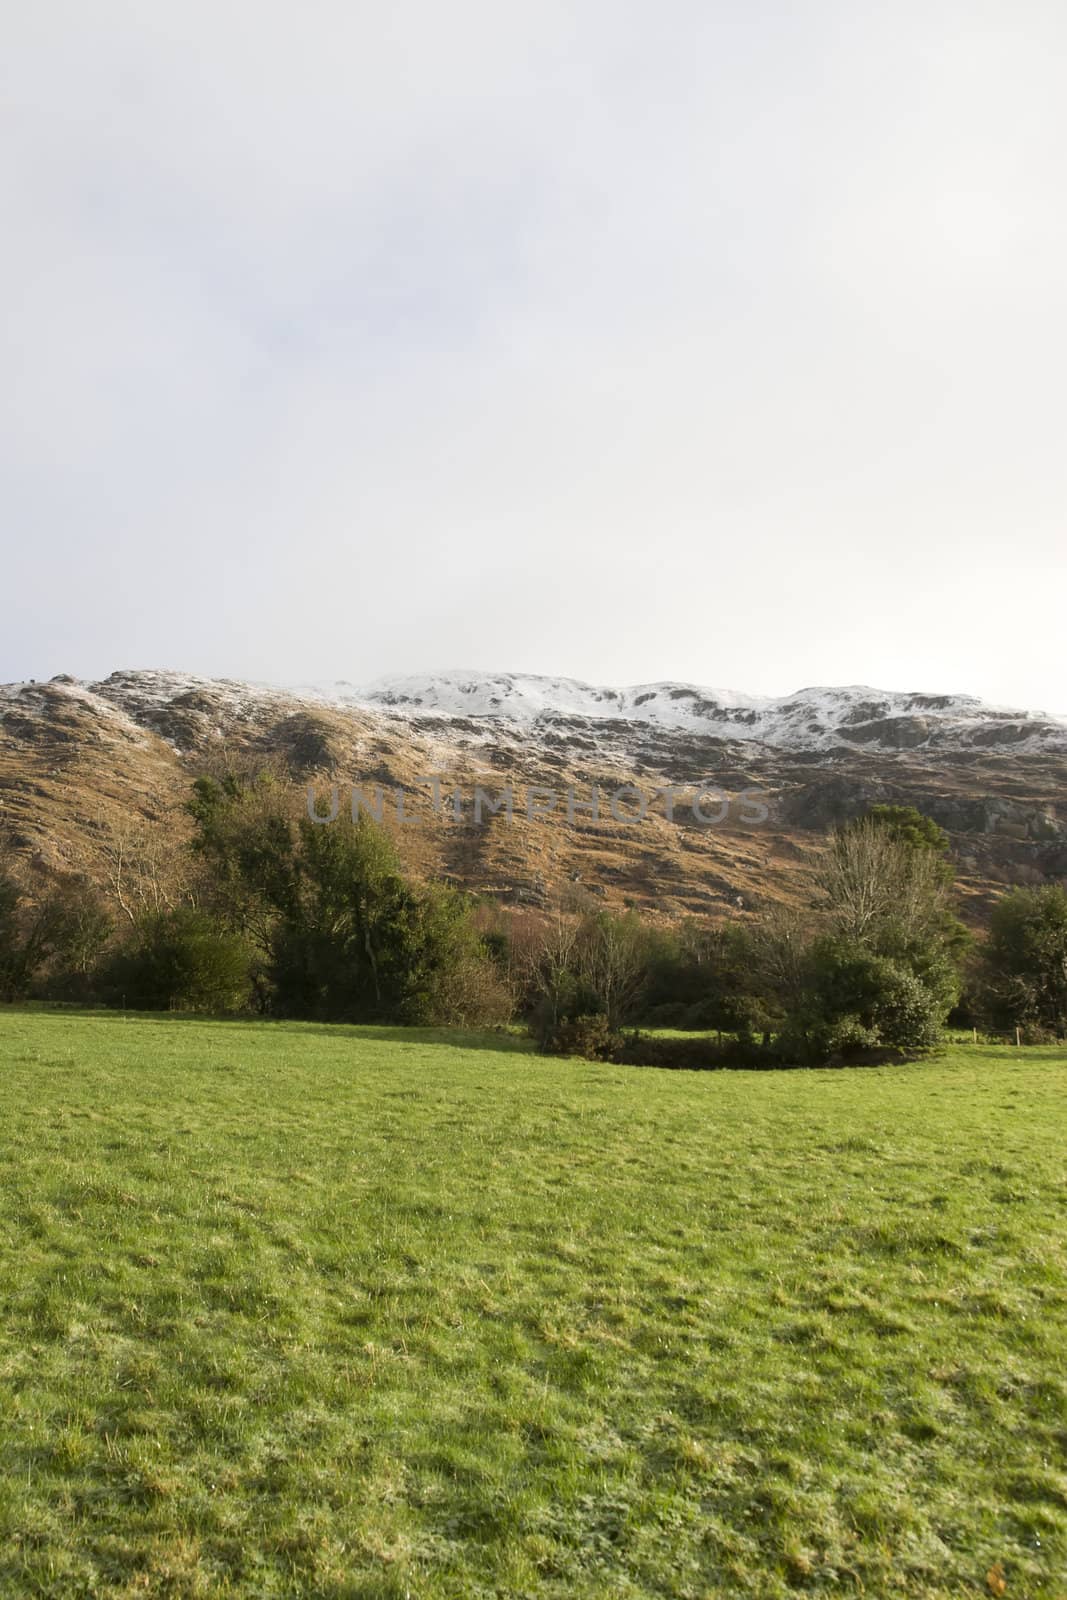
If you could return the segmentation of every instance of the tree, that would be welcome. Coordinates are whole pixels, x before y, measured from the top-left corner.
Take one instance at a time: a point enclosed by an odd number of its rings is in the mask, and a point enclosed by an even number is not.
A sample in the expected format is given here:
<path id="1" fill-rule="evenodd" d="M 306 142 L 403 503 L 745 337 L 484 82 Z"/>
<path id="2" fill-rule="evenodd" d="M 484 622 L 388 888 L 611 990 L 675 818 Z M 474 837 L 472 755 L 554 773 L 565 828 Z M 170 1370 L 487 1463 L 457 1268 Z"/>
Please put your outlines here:
<path id="1" fill-rule="evenodd" d="M 107 892 L 121 918 L 132 925 L 148 914 L 163 912 L 191 898 L 190 859 L 180 829 L 181 814 L 171 811 L 152 820 L 124 818 L 115 825 L 106 825 L 97 837 L 97 851 Z"/>
<path id="2" fill-rule="evenodd" d="M 959 996 L 961 964 L 971 938 L 953 912 L 949 897 L 952 873 L 937 847 L 911 841 L 912 825 L 902 828 L 874 818 L 866 818 L 835 831 L 816 874 L 816 905 L 824 930 L 841 940 L 892 959 L 908 968 L 937 995 L 946 1015 Z M 909 808 L 884 808 L 890 812 L 911 814 Z"/>
<path id="3" fill-rule="evenodd" d="M 412 1022 L 498 1020 L 510 1011 L 505 989 L 475 928 L 466 896 L 440 885 L 416 886 L 405 877 L 395 845 L 384 829 L 362 814 L 357 821 L 343 814 L 329 823 L 312 821 L 305 811 L 294 815 L 293 794 L 270 776 L 249 780 L 232 777 L 199 779 L 189 808 L 197 828 L 193 846 L 213 871 L 215 908 L 263 950 L 266 1003 L 279 1014 L 339 1020 Z"/>
<path id="4" fill-rule="evenodd" d="M 994 1023 L 1004 1026 L 1034 1026 L 1067 1036 L 1067 892 L 1059 885 L 1047 885 L 1040 888 L 1016 888 L 999 901 L 992 912 L 990 937 L 984 952 L 984 968 L 989 1009 Z"/>
<path id="5" fill-rule="evenodd" d="M 837 935 L 872 948 L 888 937 L 924 937 L 941 923 L 945 906 L 945 882 L 940 862 L 933 850 L 915 846 L 875 819 L 865 818 L 834 831 L 816 873 L 817 905 Z"/>
<path id="6" fill-rule="evenodd" d="M 605 910 L 560 911 L 540 926 L 539 937 L 523 945 L 525 968 L 523 986 L 534 1031 L 544 1046 L 554 1039 L 563 1025 L 581 1018 L 602 1017 L 604 1038 L 634 1018 L 648 985 L 654 940 L 650 930 L 632 910 L 619 915 Z"/>
<path id="7" fill-rule="evenodd" d="M 24 997 L 34 970 L 33 956 L 28 952 L 22 915 L 23 895 L 13 877 L 4 872 L 0 874 L 0 1001 L 10 1002 Z"/>
<path id="8" fill-rule="evenodd" d="M 72 878 L 59 880 L 46 896 L 51 918 L 51 946 L 42 981 L 35 984 L 47 997 L 80 1000 L 90 999 L 114 929 L 113 917 L 92 884 Z"/>
<path id="9" fill-rule="evenodd" d="M 942 856 L 946 856 L 950 846 L 949 836 L 933 819 L 913 807 L 901 805 L 878 804 L 871 807 L 861 821 L 872 823 L 898 841 L 915 849 L 926 849 Z M 946 862 L 946 867 L 951 878 L 951 864 Z"/>
<path id="10" fill-rule="evenodd" d="M 810 919 L 789 908 L 772 907 L 746 932 L 750 959 L 750 980 L 762 1027 L 780 1029 L 785 1027 L 789 1018 L 798 1014 L 804 1006 L 810 975 L 808 955 L 813 935 Z"/>
<path id="11" fill-rule="evenodd" d="M 756 938 L 769 1001 L 779 1000 L 782 1045 L 809 1060 L 827 1059 L 851 1049 L 885 1046 L 915 1051 L 930 1047 L 959 994 L 961 959 L 970 939 L 949 905 L 951 868 L 944 858 L 945 836 L 929 819 L 907 807 L 880 807 L 873 814 L 834 831 L 815 874 L 814 927 L 810 935 L 795 927 L 788 938 L 766 931 Z"/>
<path id="12" fill-rule="evenodd" d="M 736 921 L 716 923 L 692 917 L 675 928 L 649 932 L 649 981 L 643 1000 L 642 1019 L 664 1025 L 745 1033 L 767 1024 L 760 998 L 753 935 L 751 928 Z"/>
<path id="13" fill-rule="evenodd" d="M 585 916 L 579 923 L 576 943 L 578 980 L 612 1030 L 631 1020 L 648 979 L 649 953 L 648 933 L 637 914 L 631 911 L 619 916 L 606 911 L 599 911 Z"/>
<path id="14" fill-rule="evenodd" d="M 110 929 L 110 922 L 90 889 L 73 880 L 63 880 L 34 895 L 26 891 L 11 872 L 0 868 L 0 1000 L 14 1001 L 26 998 L 49 968 L 72 966 L 85 975 L 98 958 L 99 950 Z"/>
<path id="15" fill-rule="evenodd" d="M 578 1014 L 596 1012 L 595 998 L 583 990 L 578 974 L 578 943 L 580 917 L 560 911 L 535 930 L 526 925 L 526 935 L 518 951 L 522 966 L 522 986 L 535 1033 L 543 1046 L 549 1041 L 563 1021 Z"/>

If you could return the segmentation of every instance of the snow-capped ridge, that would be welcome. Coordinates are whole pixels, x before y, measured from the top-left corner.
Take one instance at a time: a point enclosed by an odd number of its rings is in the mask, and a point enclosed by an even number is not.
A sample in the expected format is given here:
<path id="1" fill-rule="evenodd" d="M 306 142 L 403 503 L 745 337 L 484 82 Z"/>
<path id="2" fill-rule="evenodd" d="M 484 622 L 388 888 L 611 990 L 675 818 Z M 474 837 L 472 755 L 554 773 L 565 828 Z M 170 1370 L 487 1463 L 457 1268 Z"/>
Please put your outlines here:
<path id="1" fill-rule="evenodd" d="M 593 722 L 622 721 L 792 750 L 825 749 L 847 744 L 887 750 L 1024 744 L 1028 749 L 1067 747 L 1067 724 L 1043 713 L 990 705 L 970 695 L 887 691 L 863 685 L 837 687 L 811 686 L 779 698 L 669 681 L 618 688 L 592 685 L 576 679 L 512 673 L 478 673 L 465 670 L 385 677 L 362 689 L 344 682 L 314 687 L 315 696 L 334 705 L 381 709 L 393 715 L 415 718 L 499 719 L 532 729 L 560 719 Z"/>
<path id="2" fill-rule="evenodd" d="M 448 723 L 477 724 L 481 741 L 492 741 L 495 726 L 533 740 L 563 725 L 582 729 L 585 738 L 626 747 L 628 729 L 709 738 L 792 752 L 830 753 L 850 748 L 869 753 L 976 751 L 1067 754 L 1067 721 L 1040 712 L 990 705 L 971 695 L 879 690 L 865 685 L 807 687 L 778 698 L 667 680 L 624 687 L 597 686 L 570 677 L 462 670 L 385 677 L 363 688 L 346 681 L 285 687 L 162 670 L 123 670 L 92 684 L 61 675 L 49 683 L 0 685 L 0 722 L 6 707 L 42 708 L 47 695 L 82 704 L 102 715 L 121 716 L 127 733 L 150 727 L 174 742 L 176 721 L 207 726 L 242 725 L 322 707 L 338 712 L 438 724 L 446 735 Z"/>

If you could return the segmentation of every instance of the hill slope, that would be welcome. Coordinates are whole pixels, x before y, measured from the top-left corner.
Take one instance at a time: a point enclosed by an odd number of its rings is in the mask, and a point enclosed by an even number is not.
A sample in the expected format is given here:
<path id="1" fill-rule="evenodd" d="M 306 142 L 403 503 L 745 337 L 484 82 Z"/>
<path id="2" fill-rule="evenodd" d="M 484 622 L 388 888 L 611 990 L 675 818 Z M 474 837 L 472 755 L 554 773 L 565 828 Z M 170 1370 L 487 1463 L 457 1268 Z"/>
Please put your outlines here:
<path id="1" fill-rule="evenodd" d="M 609 902 L 629 901 L 662 912 L 730 910 L 803 894 L 803 869 L 825 827 L 882 800 L 918 804 L 950 831 L 965 895 L 979 903 L 1000 883 L 1067 875 L 1067 724 L 1044 715 L 988 706 L 967 696 L 887 693 L 863 688 L 810 689 L 777 701 L 671 683 L 606 690 L 564 679 L 448 673 L 387 680 L 362 690 L 343 683 L 287 689 L 156 671 L 125 671 L 91 684 L 69 678 L 0 687 L 0 841 L 42 871 L 81 871 L 100 877 L 125 831 L 153 821 L 177 835 L 184 826 L 180 805 L 195 774 L 228 761 L 270 759 L 295 781 L 381 787 L 383 812 L 414 870 L 445 875 L 501 899 L 546 904 L 565 883 L 579 881 Z M 510 785 L 515 812 L 472 815 L 477 783 L 497 800 Z M 461 804 L 432 807 L 430 777 L 437 774 L 443 793 L 458 788 Z M 546 815 L 526 815 L 533 787 L 557 796 Z M 768 815 L 756 823 L 740 792 L 758 790 Z M 691 809 L 692 793 L 707 786 L 729 797 Z M 399 795 L 416 822 L 401 826 L 394 815 Z M 608 799 L 623 784 L 636 789 L 611 810 Z M 600 790 L 600 815 L 589 815 L 594 786 Z M 673 805 L 656 791 L 677 788 Z"/>

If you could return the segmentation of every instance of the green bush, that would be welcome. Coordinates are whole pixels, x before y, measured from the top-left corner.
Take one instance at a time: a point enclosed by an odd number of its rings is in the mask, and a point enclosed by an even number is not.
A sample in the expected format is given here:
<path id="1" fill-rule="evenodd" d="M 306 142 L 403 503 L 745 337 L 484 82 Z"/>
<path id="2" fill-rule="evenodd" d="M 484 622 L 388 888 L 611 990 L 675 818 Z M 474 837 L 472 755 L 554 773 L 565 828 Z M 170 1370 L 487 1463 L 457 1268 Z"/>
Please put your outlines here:
<path id="1" fill-rule="evenodd" d="M 541 1047 L 548 1054 L 578 1056 L 595 1060 L 615 1059 L 622 1045 L 622 1035 L 612 1028 L 606 1015 L 597 1013 L 562 1018 L 546 1031 Z"/>
<path id="2" fill-rule="evenodd" d="M 231 1012 L 247 1006 L 251 991 L 252 954 L 245 940 L 196 909 L 183 907 L 147 917 L 136 926 L 126 944 L 115 953 L 101 977 L 101 988 L 109 1002 L 134 1009 Z"/>
<path id="3" fill-rule="evenodd" d="M 940 1024 L 946 1008 L 943 996 L 928 986 L 904 963 L 833 935 L 816 940 L 804 953 L 797 993 L 785 1019 L 777 1043 L 781 1053 L 812 1064 L 857 1058 L 880 1048 L 917 1055 L 936 1045 L 940 1037 Z"/>
<path id="4" fill-rule="evenodd" d="M 906 1051 L 923 1051 L 935 1046 L 942 1039 L 939 996 L 908 969 L 886 961 L 882 970 L 879 991 L 873 1010 L 873 1026 L 878 1035 L 878 1043 Z"/>

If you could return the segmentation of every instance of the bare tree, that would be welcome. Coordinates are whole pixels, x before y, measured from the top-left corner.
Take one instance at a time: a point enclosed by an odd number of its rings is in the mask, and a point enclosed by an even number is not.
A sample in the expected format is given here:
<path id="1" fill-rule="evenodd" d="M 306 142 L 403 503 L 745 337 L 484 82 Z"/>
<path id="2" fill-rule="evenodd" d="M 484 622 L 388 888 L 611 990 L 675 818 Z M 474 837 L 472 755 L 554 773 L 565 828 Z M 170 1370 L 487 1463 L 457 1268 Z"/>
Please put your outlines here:
<path id="1" fill-rule="evenodd" d="M 786 907 L 772 906 L 750 928 L 747 935 L 753 963 L 754 989 L 772 1014 L 795 1005 L 803 990 L 806 958 L 812 934 L 812 917 Z"/>
<path id="2" fill-rule="evenodd" d="M 550 1029 L 559 1021 L 574 990 L 579 920 L 560 911 L 543 922 L 539 939 L 528 941 L 519 954 L 523 970 L 524 986 L 537 1008 L 543 1029 Z"/>
<path id="3" fill-rule="evenodd" d="M 611 1027 L 616 1028 L 628 1019 L 646 983 L 648 967 L 646 935 L 638 918 L 634 915 L 618 916 L 602 912 L 582 919 L 577 931 L 577 969 L 580 981 L 604 1012 Z"/>
<path id="4" fill-rule="evenodd" d="M 152 821 L 144 818 L 125 818 L 102 834 L 98 847 L 102 879 L 106 890 L 123 917 L 133 924 L 142 916 L 172 909 L 178 904 L 194 898 L 194 874 L 185 843 L 182 819 L 174 809 Z"/>
<path id="5" fill-rule="evenodd" d="M 943 862 L 935 851 L 910 846 L 874 821 L 864 820 L 836 830 L 815 873 L 817 904 L 831 931 L 859 945 L 873 946 L 888 928 L 895 928 L 906 940 L 927 936 L 944 917 L 948 893 Z"/>
<path id="6" fill-rule="evenodd" d="M 554 915 L 540 921 L 536 929 L 527 927 L 516 952 L 520 992 L 525 992 L 539 1019 L 542 1032 L 548 1032 L 576 1008 L 603 1013 L 613 1029 L 629 1018 L 645 984 L 648 968 L 645 932 L 637 916 L 616 916 L 601 910 L 580 915 L 560 908 Z"/>

